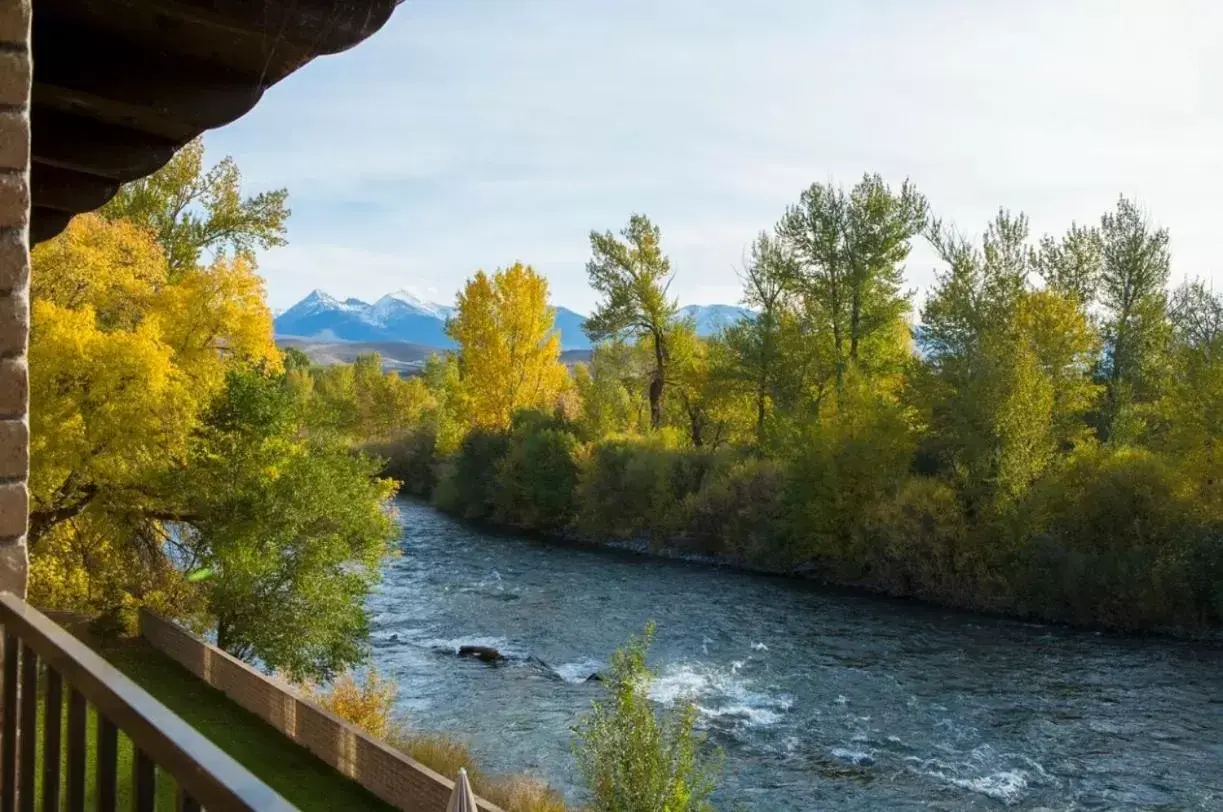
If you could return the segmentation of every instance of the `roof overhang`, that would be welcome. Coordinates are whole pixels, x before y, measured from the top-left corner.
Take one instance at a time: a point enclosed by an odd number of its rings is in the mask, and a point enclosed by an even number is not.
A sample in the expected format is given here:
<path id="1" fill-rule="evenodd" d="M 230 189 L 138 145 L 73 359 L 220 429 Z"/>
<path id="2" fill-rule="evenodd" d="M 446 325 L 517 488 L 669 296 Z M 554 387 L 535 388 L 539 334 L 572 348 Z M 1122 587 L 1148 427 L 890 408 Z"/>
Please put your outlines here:
<path id="1" fill-rule="evenodd" d="M 31 104 L 31 243 L 56 236 L 74 215 L 106 204 L 122 184 L 156 172 L 183 145 L 206 130 L 225 125 L 252 109 L 265 90 L 317 56 L 345 51 L 379 30 L 388 20 L 398 0 L 35 0 L 32 30 L 33 82 Z"/>

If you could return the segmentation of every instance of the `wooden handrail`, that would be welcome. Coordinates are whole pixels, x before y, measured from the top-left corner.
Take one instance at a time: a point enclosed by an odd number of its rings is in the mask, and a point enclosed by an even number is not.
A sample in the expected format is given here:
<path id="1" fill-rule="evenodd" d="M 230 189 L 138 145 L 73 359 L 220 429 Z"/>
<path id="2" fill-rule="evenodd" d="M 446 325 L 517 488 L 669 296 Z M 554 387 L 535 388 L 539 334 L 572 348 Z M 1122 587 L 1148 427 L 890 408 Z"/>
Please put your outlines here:
<path id="1" fill-rule="evenodd" d="M 79 772 L 78 785 L 83 778 L 82 764 L 73 764 L 73 758 L 84 759 L 83 725 L 74 733 L 74 701 L 78 695 L 94 707 L 99 716 L 99 795 L 99 809 L 114 808 L 115 770 L 111 735 L 116 728 L 126 734 L 134 746 L 134 788 L 138 809 L 154 799 L 150 788 L 154 763 L 174 778 L 180 789 L 180 808 L 205 808 L 214 812 L 292 812 L 296 809 L 263 782 L 72 635 L 19 598 L 7 592 L 0 593 L 0 624 L 4 629 L 4 720 L 0 772 L 0 812 L 14 809 L 19 800 L 21 809 L 34 809 L 33 764 L 24 763 L 36 750 L 34 720 L 22 713 L 18 735 L 19 693 L 31 703 L 37 690 L 37 663 L 46 666 L 59 696 L 58 679 L 67 683 L 69 699 L 68 751 L 69 803 L 84 787 L 74 787 L 73 776 Z M 24 664 L 19 671 L 17 664 L 19 650 Z"/>

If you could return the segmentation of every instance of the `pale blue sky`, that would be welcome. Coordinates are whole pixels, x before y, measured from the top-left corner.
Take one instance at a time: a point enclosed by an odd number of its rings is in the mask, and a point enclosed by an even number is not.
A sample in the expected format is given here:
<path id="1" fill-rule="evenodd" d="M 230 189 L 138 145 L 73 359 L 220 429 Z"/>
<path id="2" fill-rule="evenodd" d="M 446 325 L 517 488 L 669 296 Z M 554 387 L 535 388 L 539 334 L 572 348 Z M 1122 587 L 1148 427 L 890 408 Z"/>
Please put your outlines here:
<path id="1" fill-rule="evenodd" d="M 404 286 L 446 303 L 467 275 L 521 259 L 549 276 L 554 302 L 585 311 L 595 303 L 584 278 L 590 229 L 620 229 L 632 211 L 646 212 L 660 225 L 682 303 L 736 302 L 740 294 L 735 272 L 745 246 L 814 180 L 851 183 L 869 169 L 897 182 L 909 175 L 929 198 L 936 213 L 975 235 L 1000 204 L 1028 212 L 1038 233 L 1097 218 L 1122 192 L 1134 196 L 1172 233 L 1176 275 L 1212 276 L 1222 286 L 1218 244 L 1223 238 L 1223 4 L 1210 2 L 915 0 L 821 2 L 810 0 L 406 0 L 382 31 L 350 52 L 317 60 L 269 91 L 251 115 L 207 137 L 210 155 L 234 154 L 252 190 L 286 185 L 293 210 L 288 246 L 260 257 L 273 307 L 284 308 L 315 288 L 369 300 Z M 923 246 L 909 260 L 911 285 L 929 285 L 935 260 Z"/>

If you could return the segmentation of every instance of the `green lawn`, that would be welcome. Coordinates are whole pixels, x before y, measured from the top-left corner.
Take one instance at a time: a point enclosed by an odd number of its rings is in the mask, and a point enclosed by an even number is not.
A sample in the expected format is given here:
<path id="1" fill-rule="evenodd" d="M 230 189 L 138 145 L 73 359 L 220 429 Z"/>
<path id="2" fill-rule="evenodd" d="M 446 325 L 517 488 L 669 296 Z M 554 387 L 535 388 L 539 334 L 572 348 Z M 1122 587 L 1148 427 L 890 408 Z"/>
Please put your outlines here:
<path id="1" fill-rule="evenodd" d="M 232 702 L 219 691 L 204 683 L 189 672 L 141 640 L 135 640 L 103 652 L 105 657 L 134 681 L 292 803 L 304 811 L 383 810 L 390 812 L 395 809 L 285 737 L 260 719 Z M 120 748 L 120 780 L 130 783 L 131 746 L 121 734 Z M 159 810 L 172 799 L 173 788 L 159 770 Z"/>

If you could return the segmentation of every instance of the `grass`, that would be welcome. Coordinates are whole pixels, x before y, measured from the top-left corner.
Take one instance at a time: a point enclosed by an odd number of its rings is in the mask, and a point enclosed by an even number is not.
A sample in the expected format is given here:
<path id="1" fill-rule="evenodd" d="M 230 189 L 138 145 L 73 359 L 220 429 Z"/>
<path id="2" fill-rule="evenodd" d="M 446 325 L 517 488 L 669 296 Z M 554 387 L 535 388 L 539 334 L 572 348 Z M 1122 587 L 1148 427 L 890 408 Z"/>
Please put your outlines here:
<path id="1" fill-rule="evenodd" d="M 120 733 L 117 760 L 117 786 L 118 808 L 132 809 L 132 770 L 133 750 L 131 742 Z M 86 730 L 87 750 L 85 784 L 86 808 L 96 808 L 96 740 L 97 714 L 90 707 L 87 711 Z M 67 702 L 65 698 L 61 711 L 61 745 L 63 752 L 60 771 L 60 803 L 66 803 L 67 791 Z M 156 801 L 156 810 L 170 812 L 175 809 L 176 784 L 159 773 Z M 35 796 L 41 809 L 44 782 L 40 763 L 35 779 Z M 37 736 L 41 746 L 45 729 L 45 706 L 41 701 L 37 721 Z"/>
<path id="2" fill-rule="evenodd" d="M 391 811 L 395 809 L 300 746 L 141 640 L 136 639 L 101 652 L 117 668 L 290 802 L 305 812 L 340 812 L 347 810 Z M 120 764 L 120 778 L 130 776 L 130 768 Z M 131 753 L 128 744 L 126 764 L 130 765 Z M 121 760 L 125 741 L 121 735 Z M 159 773 L 159 811 L 161 797 Z"/>

